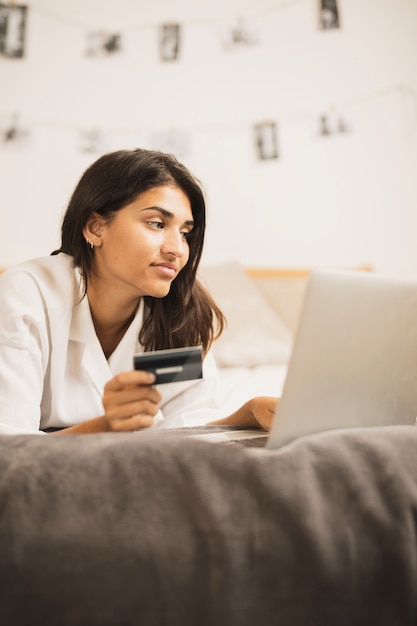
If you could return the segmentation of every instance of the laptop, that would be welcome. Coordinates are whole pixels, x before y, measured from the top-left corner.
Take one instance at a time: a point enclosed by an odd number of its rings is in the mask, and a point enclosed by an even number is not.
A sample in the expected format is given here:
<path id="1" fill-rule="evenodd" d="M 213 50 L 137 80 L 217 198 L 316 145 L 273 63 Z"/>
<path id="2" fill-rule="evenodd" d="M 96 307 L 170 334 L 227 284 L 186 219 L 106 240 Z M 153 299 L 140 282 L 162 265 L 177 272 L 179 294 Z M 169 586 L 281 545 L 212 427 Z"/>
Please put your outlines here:
<path id="1" fill-rule="evenodd" d="M 308 282 L 284 387 L 266 447 L 273 450 L 301 436 L 332 429 L 404 424 L 415 425 L 417 413 L 417 280 L 398 278 L 356 271 L 318 269 L 312 271 Z"/>

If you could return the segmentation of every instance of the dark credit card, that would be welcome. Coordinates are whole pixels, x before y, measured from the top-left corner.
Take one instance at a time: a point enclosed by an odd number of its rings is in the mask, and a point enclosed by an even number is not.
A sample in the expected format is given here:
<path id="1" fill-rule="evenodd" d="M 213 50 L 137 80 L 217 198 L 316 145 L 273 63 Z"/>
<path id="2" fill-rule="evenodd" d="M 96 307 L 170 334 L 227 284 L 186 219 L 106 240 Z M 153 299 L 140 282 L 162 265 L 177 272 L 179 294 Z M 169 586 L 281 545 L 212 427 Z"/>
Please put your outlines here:
<path id="1" fill-rule="evenodd" d="M 149 371 L 155 374 L 156 378 L 154 384 L 162 384 L 202 378 L 202 347 L 187 347 L 181 348 L 155 351 L 134 355 L 134 369 Z"/>

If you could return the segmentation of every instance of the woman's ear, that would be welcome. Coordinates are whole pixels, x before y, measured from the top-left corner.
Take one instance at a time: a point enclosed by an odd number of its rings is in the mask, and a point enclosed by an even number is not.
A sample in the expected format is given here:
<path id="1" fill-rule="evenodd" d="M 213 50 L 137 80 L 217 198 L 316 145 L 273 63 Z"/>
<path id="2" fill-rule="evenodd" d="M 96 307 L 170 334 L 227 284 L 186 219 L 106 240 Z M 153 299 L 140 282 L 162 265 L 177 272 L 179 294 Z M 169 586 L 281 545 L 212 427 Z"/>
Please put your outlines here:
<path id="1" fill-rule="evenodd" d="M 104 224 L 103 218 L 96 213 L 93 213 L 89 218 L 83 230 L 83 234 L 86 241 L 92 247 L 101 247 L 103 242 L 102 241 L 103 224 Z"/>

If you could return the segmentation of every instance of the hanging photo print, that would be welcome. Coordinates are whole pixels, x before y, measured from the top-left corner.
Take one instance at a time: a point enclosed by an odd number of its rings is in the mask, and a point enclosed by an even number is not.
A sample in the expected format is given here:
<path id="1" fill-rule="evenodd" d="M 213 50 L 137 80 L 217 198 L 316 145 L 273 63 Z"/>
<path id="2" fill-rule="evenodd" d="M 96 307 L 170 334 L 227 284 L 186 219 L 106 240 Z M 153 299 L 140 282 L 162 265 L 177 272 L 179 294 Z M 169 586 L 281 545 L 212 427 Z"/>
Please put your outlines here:
<path id="1" fill-rule="evenodd" d="M 255 143 L 258 159 L 263 160 L 278 159 L 277 136 L 277 124 L 273 121 L 265 121 L 254 126 L 255 136 Z"/>
<path id="2" fill-rule="evenodd" d="M 12 116 L 11 121 L 4 123 L 0 123 L 0 147 L 9 149 L 10 147 L 21 148 L 28 145 L 29 135 L 29 131 L 21 126 L 19 119 L 19 115 L 17 113 Z"/>
<path id="3" fill-rule="evenodd" d="M 325 137 L 338 134 L 345 134 L 350 132 L 350 126 L 347 121 L 345 116 L 341 114 L 336 107 L 332 106 L 328 110 L 327 112 L 320 114 L 318 122 L 318 135 L 321 137 Z"/>
<path id="4" fill-rule="evenodd" d="M 327 115 L 321 115 L 319 119 L 319 135 L 323 137 L 331 135 L 333 131 L 331 130 L 328 119 Z"/>
<path id="5" fill-rule="evenodd" d="M 10 58 L 22 58 L 25 54 L 25 43 L 27 14 L 27 6 L 10 3 L 8 4 L 0 3 L 0 55 Z"/>
<path id="6" fill-rule="evenodd" d="M 181 26 L 177 23 L 167 23 L 160 26 L 159 33 L 159 45 L 160 59 L 163 61 L 174 61 L 178 59 L 181 40 Z"/>
<path id="7" fill-rule="evenodd" d="M 104 31 L 99 31 L 97 32 L 93 32 L 88 34 L 86 55 L 92 57 L 107 56 L 121 51 L 121 35 L 118 33 L 111 33 Z"/>
<path id="8" fill-rule="evenodd" d="M 97 127 L 91 127 L 93 128 L 81 130 L 79 135 L 80 143 L 79 147 L 81 152 L 94 154 L 99 153 L 103 153 L 105 150 L 105 145 L 104 136 L 101 130 Z"/>
<path id="9" fill-rule="evenodd" d="M 157 131 L 152 134 L 151 141 L 152 148 L 154 149 L 173 154 L 178 157 L 183 157 L 190 154 L 191 148 L 191 142 L 190 133 L 187 131 L 172 128 L 165 131 Z"/>
<path id="10" fill-rule="evenodd" d="M 323 30 L 327 30 L 336 29 L 340 28 L 340 24 L 339 15 L 337 4 L 337 0 L 319 0 L 320 4 L 320 28 Z"/>
<path id="11" fill-rule="evenodd" d="M 254 23 L 249 23 L 242 18 L 238 18 L 233 25 L 224 28 L 221 37 L 222 44 L 225 49 L 230 49 L 240 47 L 246 47 L 255 45 L 260 42 L 260 38 L 258 30 Z"/>
<path id="12" fill-rule="evenodd" d="M 343 134 L 348 133 L 350 132 L 350 128 L 348 124 L 344 118 L 342 117 L 340 117 L 338 121 L 338 123 L 337 128 L 339 133 Z"/>

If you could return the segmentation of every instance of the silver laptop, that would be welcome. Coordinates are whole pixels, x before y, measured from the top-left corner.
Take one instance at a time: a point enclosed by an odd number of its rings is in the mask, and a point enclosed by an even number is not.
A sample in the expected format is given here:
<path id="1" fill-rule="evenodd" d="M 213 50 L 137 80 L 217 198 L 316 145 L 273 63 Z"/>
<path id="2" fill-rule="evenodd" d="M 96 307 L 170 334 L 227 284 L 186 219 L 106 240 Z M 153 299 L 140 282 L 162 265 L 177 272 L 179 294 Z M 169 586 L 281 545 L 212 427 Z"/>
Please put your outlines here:
<path id="1" fill-rule="evenodd" d="M 330 429 L 402 424 L 414 424 L 417 416 L 417 280 L 389 277 L 370 273 L 319 269 L 312 272 L 309 279 L 284 388 L 267 445 L 272 450 L 300 436 Z"/>

